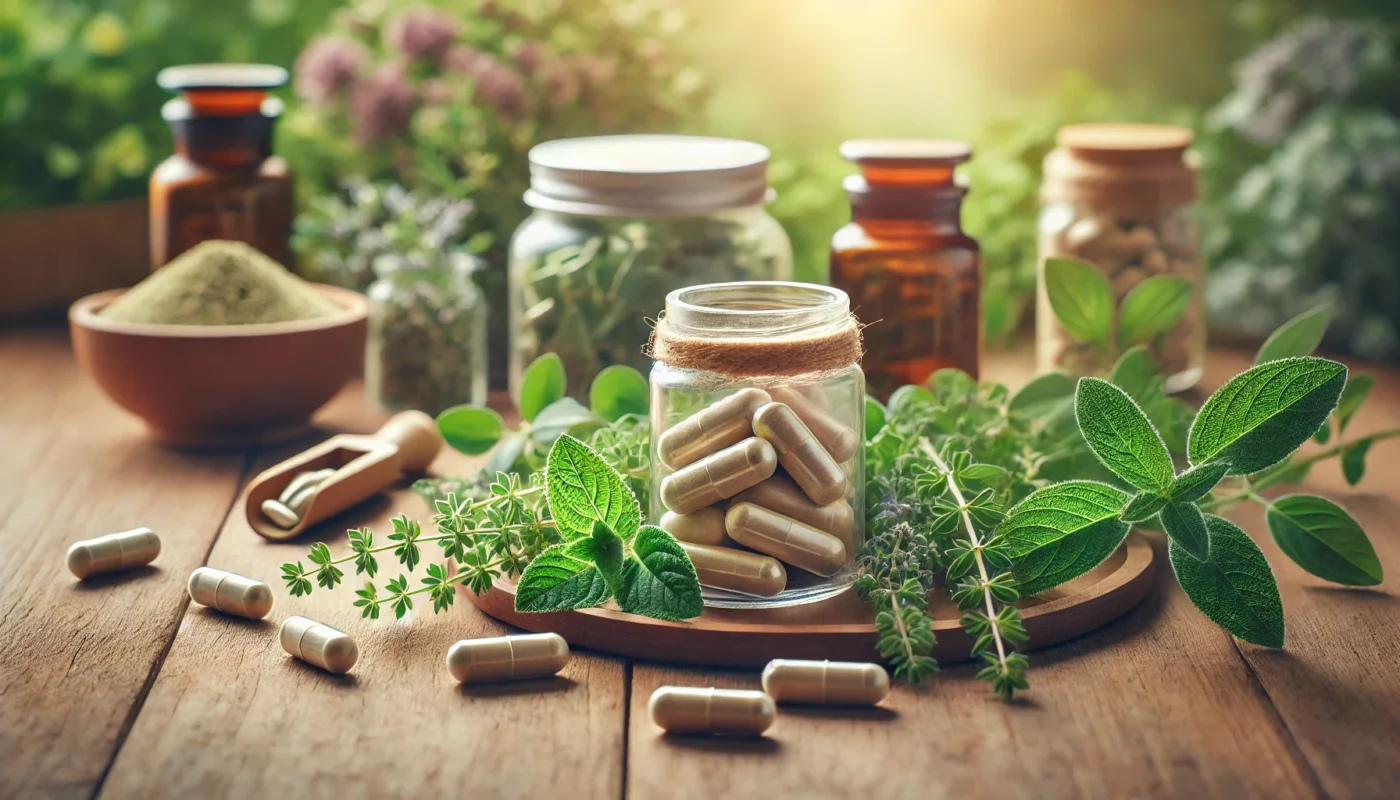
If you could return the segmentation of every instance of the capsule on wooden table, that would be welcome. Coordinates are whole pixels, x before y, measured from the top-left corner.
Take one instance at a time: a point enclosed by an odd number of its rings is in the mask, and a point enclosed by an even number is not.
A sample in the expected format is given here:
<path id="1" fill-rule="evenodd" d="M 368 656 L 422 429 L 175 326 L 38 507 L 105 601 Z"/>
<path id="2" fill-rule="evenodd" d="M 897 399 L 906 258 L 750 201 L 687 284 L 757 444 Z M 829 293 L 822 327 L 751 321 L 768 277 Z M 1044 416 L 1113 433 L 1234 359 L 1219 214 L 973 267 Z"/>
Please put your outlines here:
<path id="1" fill-rule="evenodd" d="M 890 686 L 889 675 L 881 665 L 871 663 L 775 659 L 768 664 L 762 674 L 763 690 L 778 703 L 793 703 L 852 706 L 876 704 L 889 694 Z"/>
<path id="2" fill-rule="evenodd" d="M 740 544 L 793 566 L 827 577 L 836 574 L 847 562 L 847 552 L 841 540 L 829 534 L 768 509 L 749 503 L 739 503 L 731 506 L 726 515 L 726 529 L 730 536 Z"/>
<path id="3" fill-rule="evenodd" d="M 839 463 L 844 463 L 855 455 L 860 443 L 860 436 L 855 430 L 838 420 L 816 402 L 795 389 L 785 387 L 772 390 L 772 398 L 789 406 L 820 441 L 831 457 Z"/>
<path id="4" fill-rule="evenodd" d="M 772 400 L 766 391 L 752 387 L 742 389 L 699 411 L 660 434 L 656 444 L 656 456 L 669 468 L 678 469 L 710 454 L 741 441 L 751 435 L 751 419 L 755 409 Z"/>
<path id="5" fill-rule="evenodd" d="M 570 659 L 570 649 L 564 638 L 554 633 L 542 633 L 466 640 L 458 641 L 449 649 L 446 660 L 449 671 L 456 680 L 463 683 L 487 683 L 545 677 L 556 674 L 566 666 Z"/>
<path id="6" fill-rule="evenodd" d="M 776 712 L 772 698 L 762 692 L 747 690 L 725 690 L 713 688 L 662 686 L 653 693 L 649 702 L 649 708 L 653 721 L 668 733 L 683 734 L 718 734 L 758 736 L 772 725 Z"/>
<path id="7" fill-rule="evenodd" d="M 301 660 L 336 674 L 347 673 L 358 660 L 358 647 L 350 636 L 329 626 L 304 617 L 291 616 L 282 623 L 279 634 L 282 646 L 287 653 Z"/>
<path id="8" fill-rule="evenodd" d="M 781 563 L 772 557 L 734 548 L 699 545 L 682 542 L 681 546 L 687 552 L 696 570 L 699 583 L 704 586 L 765 597 L 775 596 L 786 588 L 787 574 Z"/>
<path id="9" fill-rule="evenodd" d="M 807 524 L 841 539 L 849 554 L 855 552 L 854 532 L 855 515 L 852 506 L 844 499 L 831 504 L 821 505 L 812 502 L 795 482 L 786 476 L 776 475 L 733 497 L 734 502 L 749 502 Z"/>
<path id="10" fill-rule="evenodd" d="M 264 515 L 275 524 L 284 529 L 290 529 L 296 526 L 299 521 L 299 516 L 283 503 L 273 499 L 268 499 L 263 502 L 260 507 Z"/>
<path id="11" fill-rule="evenodd" d="M 844 472 L 809 429 L 789 406 L 775 402 L 760 407 L 753 417 L 753 429 L 756 434 L 773 445 L 779 463 L 813 502 L 822 505 L 834 503 L 844 498 L 848 484 Z"/>
<path id="12" fill-rule="evenodd" d="M 707 507 L 690 514 L 679 514 L 668 512 L 662 516 L 658 523 L 661 528 L 672 534 L 678 541 L 700 545 L 721 546 L 729 542 L 725 530 L 724 511 L 716 507 Z"/>
<path id="13" fill-rule="evenodd" d="M 678 514 L 689 514 L 728 498 L 772 476 L 777 466 L 775 450 L 769 442 L 757 437 L 751 437 L 684 467 L 663 480 L 660 489 L 660 496 L 667 509 Z"/>
<path id="14" fill-rule="evenodd" d="M 80 579 L 124 570 L 146 565 L 153 561 L 161 551 L 161 541 L 151 529 L 145 527 L 74 542 L 67 551 L 66 562 L 71 572 Z"/>
<path id="15" fill-rule="evenodd" d="M 277 500 L 285 505 L 291 505 L 294 498 L 309 488 L 313 489 L 336 473 L 336 469 L 325 469 L 304 471 L 296 475 L 283 490 Z"/>
<path id="16" fill-rule="evenodd" d="M 193 602 L 230 614 L 257 620 L 265 618 L 273 607 L 273 595 L 267 583 L 233 573 L 208 567 L 199 567 L 190 576 L 187 588 Z"/>

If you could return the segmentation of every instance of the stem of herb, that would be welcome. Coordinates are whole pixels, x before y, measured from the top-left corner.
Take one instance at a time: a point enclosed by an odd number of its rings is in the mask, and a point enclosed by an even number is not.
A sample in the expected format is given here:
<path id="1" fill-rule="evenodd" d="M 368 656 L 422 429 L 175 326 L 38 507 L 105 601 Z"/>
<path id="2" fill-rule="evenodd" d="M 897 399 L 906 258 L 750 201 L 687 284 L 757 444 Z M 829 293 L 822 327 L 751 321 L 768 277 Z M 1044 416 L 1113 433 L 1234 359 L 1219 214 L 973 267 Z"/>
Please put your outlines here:
<path id="1" fill-rule="evenodd" d="M 1262 478 L 1256 482 L 1249 484 L 1244 491 L 1214 499 L 1200 506 L 1203 511 L 1209 511 L 1244 500 L 1257 499 L 1257 492 L 1276 484 L 1287 471 L 1282 471 Z M 1329 458 L 1336 457 L 1355 444 L 1355 440 L 1338 443 L 1291 464 L 1291 468 L 1304 468 Z M 1360 437 L 1364 440 L 1380 441 L 1387 439 L 1400 437 L 1400 428 L 1395 428 Z"/>

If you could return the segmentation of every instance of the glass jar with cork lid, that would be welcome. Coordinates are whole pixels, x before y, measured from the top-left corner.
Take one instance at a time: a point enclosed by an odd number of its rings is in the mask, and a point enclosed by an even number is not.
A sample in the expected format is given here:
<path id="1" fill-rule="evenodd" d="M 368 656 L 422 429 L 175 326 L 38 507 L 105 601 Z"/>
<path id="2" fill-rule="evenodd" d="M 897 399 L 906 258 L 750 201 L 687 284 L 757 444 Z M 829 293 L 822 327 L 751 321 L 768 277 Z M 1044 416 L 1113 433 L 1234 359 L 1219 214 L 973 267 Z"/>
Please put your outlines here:
<path id="1" fill-rule="evenodd" d="M 1180 320 L 1144 343 L 1166 381 L 1167 391 L 1178 392 L 1193 386 L 1201 376 L 1205 356 L 1206 325 L 1203 313 L 1204 272 L 1192 210 L 1197 197 L 1198 156 L 1189 149 L 1192 132 L 1177 126 L 1134 124 L 1083 124 L 1059 129 L 1056 148 L 1045 159 L 1041 198 L 1036 326 L 1037 360 L 1040 372 L 1058 368 L 1077 375 L 1107 374 L 1118 352 L 1134 342 L 1124 341 L 1123 314 L 1125 298 L 1158 276 L 1177 278 L 1189 283 L 1175 299 Z M 1115 323 L 1105 342 L 1078 339 L 1057 319 L 1047 286 L 1046 262 L 1055 256 L 1085 261 L 1101 272 L 1109 285 Z"/>
<path id="2" fill-rule="evenodd" d="M 766 608 L 823 600 L 850 587 L 856 578 L 855 558 L 864 538 L 864 375 L 859 365 L 862 352 L 859 324 L 851 314 L 848 295 L 836 288 L 786 282 L 736 282 L 704 285 L 672 291 L 651 339 L 652 518 L 681 542 L 697 569 L 707 605 L 731 608 Z"/>

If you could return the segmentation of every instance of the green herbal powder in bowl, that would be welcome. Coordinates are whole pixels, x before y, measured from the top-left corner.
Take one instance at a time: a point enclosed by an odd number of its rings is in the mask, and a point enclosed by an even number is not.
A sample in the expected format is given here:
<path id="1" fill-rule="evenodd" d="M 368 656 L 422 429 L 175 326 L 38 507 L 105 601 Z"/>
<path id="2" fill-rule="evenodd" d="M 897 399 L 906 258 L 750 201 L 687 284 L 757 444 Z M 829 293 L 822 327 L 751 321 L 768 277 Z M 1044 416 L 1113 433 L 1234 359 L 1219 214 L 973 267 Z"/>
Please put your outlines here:
<path id="1" fill-rule="evenodd" d="M 201 243 L 175 259 L 120 297 L 99 313 L 105 317 L 126 322 L 181 325 L 240 325 L 299 321 L 324 317 L 337 313 L 339 309 L 320 292 L 253 247 L 240 242 L 212 240 Z"/>

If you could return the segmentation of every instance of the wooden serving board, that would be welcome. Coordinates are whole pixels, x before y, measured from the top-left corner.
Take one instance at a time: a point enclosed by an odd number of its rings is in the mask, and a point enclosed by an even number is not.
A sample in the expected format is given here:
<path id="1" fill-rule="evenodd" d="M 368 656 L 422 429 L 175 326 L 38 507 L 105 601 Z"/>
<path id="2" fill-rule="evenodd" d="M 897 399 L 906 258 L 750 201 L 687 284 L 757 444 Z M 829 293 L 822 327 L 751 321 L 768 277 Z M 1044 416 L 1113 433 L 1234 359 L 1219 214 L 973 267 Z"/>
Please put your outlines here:
<path id="1" fill-rule="evenodd" d="M 872 612 L 852 590 L 818 603 L 775 609 L 747 610 L 707 608 L 700 618 L 685 622 L 668 622 L 623 613 L 610 604 L 595 609 L 539 614 L 514 611 L 514 583 L 499 580 L 488 593 L 464 593 L 478 608 L 498 620 L 531 632 L 558 632 L 573 646 L 639 659 L 717 666 L 761 667 L 774 658 L 878 661 Z M 1032 648 L 1056 644 L 1094 630 L 1127 612 L 1143 598 L 1152 584 L 1154 548 L 1136 532 L 1113 555 L 1093 571 L 1069 583 L 1021 602 L 1022 616 Z M 937 642 L 933 655 L 943 663 L 967 659 L 972 642 L 958 624 L 959 612 L 946 593 L 939 591 L 931 600 Z"/>

